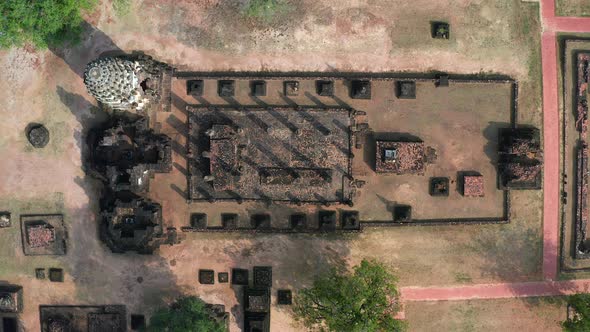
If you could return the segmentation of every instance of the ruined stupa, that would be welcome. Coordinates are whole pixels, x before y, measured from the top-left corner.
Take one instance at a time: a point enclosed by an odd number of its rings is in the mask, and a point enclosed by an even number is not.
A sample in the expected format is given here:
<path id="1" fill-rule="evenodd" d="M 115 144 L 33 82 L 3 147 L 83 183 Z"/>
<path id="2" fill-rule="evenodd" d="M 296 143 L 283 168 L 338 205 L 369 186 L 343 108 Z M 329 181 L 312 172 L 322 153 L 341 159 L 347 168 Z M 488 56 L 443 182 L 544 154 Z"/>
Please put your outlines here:
<path id="1" fill-rule="evenodd" d="M 88 90 L 100 103 L 114 110 L 142 111 L 150 104 L 160 100 L 163 73 L 170 67 L 144 55 L 134 56 L 103 57 L 91 62 L 87 65 L 84 76 L 84 81 Z"/>

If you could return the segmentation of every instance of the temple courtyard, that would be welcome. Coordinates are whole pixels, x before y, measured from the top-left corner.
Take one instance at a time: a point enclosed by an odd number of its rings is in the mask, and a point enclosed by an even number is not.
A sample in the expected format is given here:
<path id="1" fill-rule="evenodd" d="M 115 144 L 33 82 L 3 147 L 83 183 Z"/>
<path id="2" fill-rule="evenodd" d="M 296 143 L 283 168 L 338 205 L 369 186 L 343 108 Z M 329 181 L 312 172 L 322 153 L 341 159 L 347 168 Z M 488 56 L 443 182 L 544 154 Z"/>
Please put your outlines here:
<path id="1" fill-rule="evenodd" d="M 315 276 L 333 267 L 351 267 L 365 258 L 376 258 L 398 277 L 402 292 L 409 287 L 458 287 L 543 280 L 543 211 L 542 166 L 526 181 L 527 190 L 512 189 L 524 185 L 502 177 L 523 155 L 503 148 L 522 137 L 510 131 L 520 127 L 540 129 L 525 140 L 527 159 L 543 161 L 539 132 L 542 138 L 540 4 L 513 0 L 491 4 L 465 0 L 450 6 L 427 1 L 390 7 L 387 3 L 353 5 L 336 1 L 304 2 L 277 22 L 251 22 L 230 6 L 216 1 L 174 3 L 132 0 L 133 11 L 120 18 L 105 0 L 99 14 L 86 18 L 86 31 L 81 45 L 40 51 L 23 48 L 0 51 L 0 97 L 5 101 L 0 107 L 0 212 L 10 211 L 11 226 L 0 228 L 0 280 L 22 287 L 23 307 L 18 320 L 26 331 L 40 331 L 44 313 L 59 312 L 59 305 L 77 305 L 79 317 L 117 317 L 119 308 L 104 305 L 125 305 L 128 325 L 132 314 L 149 315 L 157 308 L 183 294 L 199 295 L 205 302 L 225 305 L 231 332 L 244 329 L 243 288 L 217 281 L 217 272 L 272 266 L 270 325 L 271 331 L 300 331 L 288 306 L 277 304 L 277 289 L 297 290 L 309 286 Z M 444 330 L 528 330 L 539 326 L 548 331 L 557 330 L 566 313 L 563 296 L 530 299 L 460 300 L 453 302 L 408 302 L 403 310 L 411 331 L 432 331 L 432 316 L 439 316 Z M 84 84 L 86 65 L 104 55 L 131 54 L 137 50 L 168 66 L 152 88 L 164 90 L 156 105 L 138 118 L 117 123 L 96 101 Z M 429 21 L 440 19 L 450 22 L 453 31 L 449 40 L 432 39 Z M 37 149 L 28 138 L 31 122 L 47 128 L 50 140 Z M 215 284 L 201 283 L 199 270 L 214 270 Z M 112 149 L 101 168 L 92 163 L 103 149 Z M 146 142 L 144 151 L 129 149 L 125 143 Z M 126 159 L 124 166 L 109 168 L 111 161 Z M 575 241 L 571 228 L 566 228 L 566 241 Z M 499 324 L 489 311 L 504 317 Z"/>

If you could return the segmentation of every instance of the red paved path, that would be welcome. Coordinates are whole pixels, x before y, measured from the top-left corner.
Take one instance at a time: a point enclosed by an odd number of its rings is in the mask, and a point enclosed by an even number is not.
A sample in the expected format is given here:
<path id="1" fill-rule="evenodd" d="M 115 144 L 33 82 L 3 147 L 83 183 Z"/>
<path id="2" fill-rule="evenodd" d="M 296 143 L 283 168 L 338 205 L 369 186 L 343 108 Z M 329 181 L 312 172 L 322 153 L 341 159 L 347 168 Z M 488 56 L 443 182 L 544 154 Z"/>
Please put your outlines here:
<path id="1" fill-rule="evenodd" d="M 566 17 L 555 17 L 555 0 L 541 0 L 541 16 L 543 24 L 543 30 L 541 46 L 542 50 L 543 94 L 543 112 L 544 118 L 543 122 L 544 142 L 544 209 L 543 220 L 544 224 L 543 231 L 544 236 L 543 257 L 543 276 L 545 280 L 555 280 L 558 272 L 559 226 L 559 202 L 560 198 L 559 183 L 560 179 L 559 168 L 559 117 L 557 64 L 558 62 L 556 32 L 590 32 L 590 18 Z"/>
<path id="2" fill-rule="evenodd" d="M 559 236 L 559 220 L 559 129 L 557 77 L 557 55 L 555 33 L 551 31 L 545 31 L 542 36 L 542 59 L 543 81 L 543 108 L 544 118 L 543 122 L 544 142 L 544 189 L 543 238 L 543 279 L 554 280 L 557 274 L 557 267 Z"/>
<path id="3" fill-rule="evenodd" d="M 401 292 L 403 301 L 425 301 L 448 300 L 490 299 L 502 298 L 525 297 L 546 296 L 567 295 L 590 291 L 590 280 L 575 280 L 555 282 L 551 281 L 539 282 L 511 283 L 485 284 L 481 284 L 469 286 L 445 287 L 402 287 Z"/>

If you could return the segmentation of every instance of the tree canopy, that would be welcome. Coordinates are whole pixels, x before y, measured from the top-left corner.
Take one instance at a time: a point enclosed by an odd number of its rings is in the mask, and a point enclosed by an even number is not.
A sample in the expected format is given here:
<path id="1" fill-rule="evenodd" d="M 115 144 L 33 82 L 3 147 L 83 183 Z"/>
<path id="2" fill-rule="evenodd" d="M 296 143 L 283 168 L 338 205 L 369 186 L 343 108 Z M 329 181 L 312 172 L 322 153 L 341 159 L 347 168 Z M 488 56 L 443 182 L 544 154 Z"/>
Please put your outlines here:
<path id="1" fill-rule="evenodd" d="M 294 313 L 297 319 L 304 323 L 307 328 L 332 331 L 367 332 L 378 331 L 399 331 L 404 330 L 405 324 L 393 317 L 399 309 L 397 302 L 398 292 L 396 286 L 396 278 L 387 271 L 383 265 L 374 261 L 363 260 L 360 265 L 356 266 L 353 272 L 341 274 L 337 270 L 333 270 L 327 274 L 316 279 L 313 283 L 313 287 L 301 290 L 295 297 Z"/>
<path id="2" fill-rule="evenodd" d="M 42 48 L 49 46 L 58 45 L 66 41 L 76 41 L 82 30 L 82 12 L 92 9 L 97 0 L 1 0 L 0 5 L 0 48 L 8 48 L 14 46 L 20 46 L 26 43 L 30 43 L 37 47 Z"/>
<path id="3" fill-rule="evenodd" d="M 568 305 L 573 309 L 575 313 L 573 317 L 568 317 L 568 319 L 562 323 L 564 331 L 575 332 L 590 331 L 590 294 L 577 294 L 569 297 L 568 300 Z"/>
<path id="4" fill-rule="evenodd" d="M 150 320 L 150 323 L 146 331 L 149 332 L 226 332 L 226 326 L 211 317 L 204 301 L 197 297 L 189 296 L 180 298 L 169 307 L 160 309 L 154 313 Z"/>

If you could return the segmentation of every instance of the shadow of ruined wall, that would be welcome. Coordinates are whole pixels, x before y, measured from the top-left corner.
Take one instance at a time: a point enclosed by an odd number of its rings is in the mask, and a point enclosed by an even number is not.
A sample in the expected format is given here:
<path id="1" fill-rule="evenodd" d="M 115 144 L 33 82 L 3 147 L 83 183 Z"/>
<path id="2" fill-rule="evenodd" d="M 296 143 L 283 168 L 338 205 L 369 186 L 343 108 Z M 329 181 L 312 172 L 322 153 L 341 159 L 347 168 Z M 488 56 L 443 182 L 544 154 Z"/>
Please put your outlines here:
<path id="1" fill-rule="evenodd" d="M 87 63 L 93 60 L 100 56 L 119 55 L 124 53 L 109 36 L 99 29 L 86 21 L 81 22 L 82 29 L 82 33 L 80 37 L 81 43 L 73 45 L 50 46 L 49 49 L 52 53 L 61 58 L 70 68 L 74 73 L 83 78 L 84 73 Z"/>
<path id="2" fill-rule="evenodd" d="M 86 175 L 75 179 L 76 183 L 83 189 L 88 202 L 66 211 L 69 221 L 68 229 L 70 242 L 67 256 L 62 258 L 64 267 L 75 283 L 75 296 L 66 303 L 52 303 L 60 305 L 83 304 L 126 304 L 128 314 L 136 313 L 148 315 L 156 309 L 186 293 L 186 289 L 178 286 L 176 277 L 171 270 L 169 261 L 157 253 L 149 256 L 132 253 L 122 255 L 113 253 L 100 241 L 98 227 L 99 199 L 102 188 L 101 182 Z M 87 22 L 82 22 L 84 30 L 81 44 L 70 47 L 51 47 L 50 50 L 64 61 L 76 75 L 82 78 L 87 63 L 100 56 L 124 54 L 122 50 L 117 46 L 109 36 Z M 58 86 L 56 92 L 62 102 L 69 110 L 80 125 L 81 129 L 75 129 L 74 134 L 75 141 L 81 153 L 82 169 L 86 170 L 89 151 L 86 140 L 89 130 L 108 121 L 108 114 L 85 96 L 72 92 L 62 86 Z"/>
<path id="3" fill-rule="evenodd" d="M 232 241 L 221 241 L 221 235 L 217 234 L 208 235 L 203 234 L 196 237 L 200 240 L 192 242 L 190 246 L 215 248 L 222 251 L 215 256 L 223 260 L 228 271 L 232 268 L 241 268 L 250 270 L 250 279 L 252 283 L 252 267 L 257 266 L 271 266 L 273 270 L 273 284 L 271 299 L 273 313 L 279 311 L 289 314 L 291 308 L 276 306 L 277 289 L 291 289 L 295 298 L 299 289 L 311 286 L 315 277 L 327 272 L 333 268 L 339 271 L 344 271 L 349 268 L 350 252 L 350 236 L 320 235 L 263 235 L 259 234 L 247 237 L 242 235 L 225 235 L 236 239 Z M 234 295 L 237 300 L 238 304 L 228 308 L 237 325 L 242 329 L 244 317 L 243 298 L 244 291 L 243 286 L 231 286 Z M 200 266 L 197 268 L 209 268 L 206 266 Z M 217 244 L 209 245 L 217 240 Z M 213 253 L 207 252 L 207 257 Z"/>

